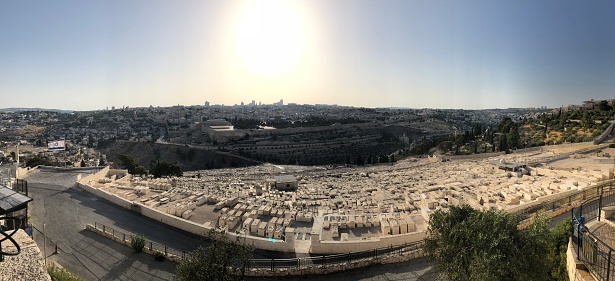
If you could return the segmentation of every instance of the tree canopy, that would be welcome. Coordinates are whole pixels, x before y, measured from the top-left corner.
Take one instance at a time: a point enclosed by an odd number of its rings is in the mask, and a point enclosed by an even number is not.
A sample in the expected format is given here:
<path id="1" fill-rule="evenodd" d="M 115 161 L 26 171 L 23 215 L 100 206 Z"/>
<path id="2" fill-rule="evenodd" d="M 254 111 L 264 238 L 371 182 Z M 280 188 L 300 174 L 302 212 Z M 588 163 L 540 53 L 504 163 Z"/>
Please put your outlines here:
<path id="1" fill-rule="evenodd" d="M 53 166 L 54 164 L 48 156 L 42 155 L 34 155 L 32 156 L 27 158 L 26 161 L 26 166 L 29 167 L 35 167 L 40 165 L 49 166 Z"/>
<path id="2" fill-rule="evenodd" d="M 430 261 L 434 262 L 436 270 L 440 273 L 445 280 L 567 280 L 564 261 L 564 271 L 559 267 L 561 263 L 561 244 L 564 239 L 559 236 L 568 234 L 559 232 L 551 233 L 547 227 L 547 219 L 542 217 L 535 219 L 524 229 L 518 229 L 519 219 L 513 215 L 502 211 L 478 211 L 466 205 L 464 206 L 452 206 L 448 212 L 438 210 L 431 215 L 429 225 L 430 236 L 426 238 L 424 250 Z"/>
<path id="3" fill-rule="evenodd" d="M 138 165 L 134 159 L 131 156 L 122 154 L 117 154 L 117 156 L 120 162 L 120 167 L 124 169 L 127 169 L 129 173 L 135 175 L 139 175 L 148 174 L 148 170 L 144 167 L 140 165 Z"/>
<path id="4" fill-rule="evenodd" d="M 150 164 L 150 172 L 154 177 L 158 178 L 168 176 L 175 176 L 179 177 L 183 175 L 183 174 L 180 167 L 175 163 L 169 163 L 165 161 L 159 160 L 157 161 L 151 161 Z"/>
<path id="5" fill-rule="evenodd" d="M 236 240 L 230 240 L 225 233 L 212 230 L 206 235 L 212 242 L 206 247 L 200 246 L 194 251 L 189 254 L 188 258 L 179 264 L 176 268 L 174 279 L 178 281 L 188 281 L 211 280 L 228 281 L 243 280 L 245 270 L 249 263 L 252 257 L 253 247 L 245 244 L 238 236 Z"/>

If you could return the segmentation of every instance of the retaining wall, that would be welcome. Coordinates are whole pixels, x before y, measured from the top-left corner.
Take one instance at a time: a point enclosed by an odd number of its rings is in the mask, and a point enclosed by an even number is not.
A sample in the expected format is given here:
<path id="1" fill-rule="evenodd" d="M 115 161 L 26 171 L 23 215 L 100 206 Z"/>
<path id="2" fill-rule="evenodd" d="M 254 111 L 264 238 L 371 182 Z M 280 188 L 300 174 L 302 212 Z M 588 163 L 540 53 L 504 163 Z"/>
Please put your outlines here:
<path id="1" fill-rule="evenodd" d="M 316 237 L 311 243 L 310 253 L 327 254 L 335 254 L 370 250 L 378 248 L 401 245 L 422 240 L 426 237 L 426 231 L 418 232 L 406 234 L 394 235 L 385 235 L 367 240 L 349 241 L 320 241 L 317 235 L 311 237 Z"/>
<path id="2" fill-rule="evenodd" d="M 130 201 L 113 194 L 108 193 L 98 188 L 82 183 L 87 182 L 85 178 L 78 182 L 78 186 L 95 195 L 111 202 L 119 206 L 136 211 L 145 216 L 182 230 L 198 235 L 202 236 L 213 228 L 186 220 L 176 216 L 161 212 L 153 208 L 141 204 L 137 202 Z M 226 233 L 230 239 L 234 240 L 237 236 L 245 240 L 248 245 L 252 245 L 256 248 L 264 250 L 284 252 L 294 252 L 294 243 L 287 243 L 282 240 L 276 240 L 275 243 L 266 238 L 250 236 L 245 236 L 233 233 Z"/>

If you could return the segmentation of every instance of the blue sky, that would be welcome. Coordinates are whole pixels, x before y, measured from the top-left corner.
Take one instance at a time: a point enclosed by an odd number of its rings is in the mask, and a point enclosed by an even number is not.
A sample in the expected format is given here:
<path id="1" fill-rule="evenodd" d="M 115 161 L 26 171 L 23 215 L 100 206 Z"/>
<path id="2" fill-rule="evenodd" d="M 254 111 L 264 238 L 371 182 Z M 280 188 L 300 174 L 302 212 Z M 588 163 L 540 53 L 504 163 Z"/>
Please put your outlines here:
<path id="1" fill-rule="evenodd" d="M 370 107 L 461 108 L 465 109 L 575 105 L 586 99 L 615 99 L 615 1 L 526 0 L 411 1 L 319 0 L 294 1 L 272 0 L 246 1 L 164 1 L 156 0 L 102 1 L 0 1 L 0 107 L 36 107 L 87 110 L 116 106 L 147 106 L 196 105 L 206 102 L 229 105 L 253 101 L 270 103 L 283 99 L 287 102 L 304 103 L 323 103 Z"/>

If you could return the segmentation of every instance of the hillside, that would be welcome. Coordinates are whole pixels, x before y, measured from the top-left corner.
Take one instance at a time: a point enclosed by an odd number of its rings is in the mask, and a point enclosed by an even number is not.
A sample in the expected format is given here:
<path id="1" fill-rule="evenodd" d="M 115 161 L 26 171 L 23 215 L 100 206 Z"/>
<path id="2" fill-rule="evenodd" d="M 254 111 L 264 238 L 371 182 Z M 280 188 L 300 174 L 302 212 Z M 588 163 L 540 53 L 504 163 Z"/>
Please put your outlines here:
<path id="1" fill-rule="evenodd" d="M 210 151 L 184 146 L 164 144 L 159 144 L 148 142 L 138 142 L 116 141 L 103 151 L 111 162 L 118 163 L 117 154 L 125 154 L 130 156 L 140 165 L 148 167 L 151 161 L 160 160 L 173 163 L 177 163 L 183 171 L 192 171 L 196 170 L 248 166 L 258 164 L 258 162 L 228 153 L 223 153 L 215 151 Z"/>
<path id="2" fill-rule="evenodd" d="M 560 144 L 565 142 L 570 143 L 591 141 L 602 133 L 609 125 L 609 121 L 614 119 L 615 111 L 611 105 L 606 101 L 599 101 L 595 106 L 574 108 L 563 108 L 554 110 L 550 112 L 541 114 L 535 117 L 522 120 L 520 128 L 520 134 L 523 142 L 527 147 L 534 146 Z"/>

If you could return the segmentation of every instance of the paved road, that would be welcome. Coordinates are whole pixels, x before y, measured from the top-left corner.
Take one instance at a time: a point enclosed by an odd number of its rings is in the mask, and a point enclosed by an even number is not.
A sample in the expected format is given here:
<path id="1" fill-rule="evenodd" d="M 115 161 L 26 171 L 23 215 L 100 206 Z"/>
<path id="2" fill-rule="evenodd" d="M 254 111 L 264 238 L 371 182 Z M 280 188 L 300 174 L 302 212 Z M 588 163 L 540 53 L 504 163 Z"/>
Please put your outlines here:
<path id="1" fill-rule="evenodd" d="M 131 230 L 135 233 L 145 233 L 147 237 L 168 236 L 170 240 L 187 243 L 201 242 L 198 238 L 184 237 L 128 211 L 122 210 L 108 202 L 99 199 L 92 195 L 73 187 L 78 172 L 48 172 L 38 171 L 27 177 L 29 193 L 34 200 L 30 205 L 31 221 L 35 229 L 33 234 L 40 249 L 44 251 L 43 223 L 45 222 L 47 235 L 47 256 L 75 274 L 87 280 L 171 280 L 176 264 L 169 262 L 155 262 L 151 256 L 144 254 L 133 254 L 130 248 L 118 244 L 84 229 L 86 224 L 96 221 L 115 227 Z M 54 254 L 55 242 L 59 248 L 59 254 Z M 189 244 L 177 244 L 185 246 Z"/>

